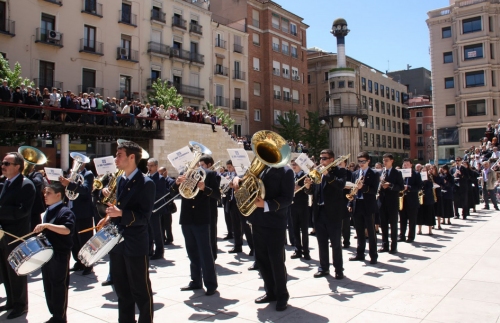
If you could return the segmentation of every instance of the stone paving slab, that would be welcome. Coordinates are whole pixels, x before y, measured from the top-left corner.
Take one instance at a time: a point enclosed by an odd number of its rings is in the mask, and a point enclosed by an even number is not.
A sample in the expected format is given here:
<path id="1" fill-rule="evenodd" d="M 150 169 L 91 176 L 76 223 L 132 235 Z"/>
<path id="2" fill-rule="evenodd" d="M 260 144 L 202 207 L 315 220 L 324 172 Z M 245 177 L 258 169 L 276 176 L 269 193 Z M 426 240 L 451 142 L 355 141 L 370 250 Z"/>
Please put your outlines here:
<path id="1" fill-rule="evenodd" d="M 286 246 L 286 264 L 289 275 L 288 288 L 291 296 L 288 309 L 283 312 L 275 312 L 275 304 L 255 304 L 254 299 L 264 294 L 263 283 L 257 272 L 247 270 L 254 260 L 246 254 L 250 251 L 247 246 L 243 247 L 245 253 L 235 255 L 226 253 L 232 246 L 232 241 L 221 240 L 226 235 L 223 211 L 219 207 L 218 242 L 219 253 L 216 263 L 219 285 L 218 292 L 210 297 L 204 296 L 204 290 L 181 292 L 180 288 L 189 282 L 189 263 L 184 246 L 184 241 L 179 225 L 174 224 L 174 245 L 166 246 L 165 259 L 150 262 L 150 274 L 154 296 L 155 322 L 284 322 L 372 322 L 376 321 L 393 322 L 500 322 L 500 211 L 482 211 L 472 214 L 468 220 L 451 220 L 453 225 L 444 225 L 442 230 L 434 230 L 434 235 L 419 234 L 414 243 L 399 243 L 397 255 L 380 254 L 378 265 L 371 265 L 367 262 L 350 262 L 346 260 L 356 251 L 354 247 L 343 250 L 345 279 L 338 281 L 331 277 L 317 279 L 313 278 L 319 264 L 316 237 L 310 236 L 312 261 L 291 260 L 292 247 Z M 100 283 L 106 279 L 109 269 L 106 257 L 95 266 L 93 275 L 82 276 L 81 272 L 71 273 L 69 294 L 68 323 L 117 322 L 117 297 L 112 287 L 102 287 Z M 29 315 L 8 322 L 44 322 L 50 318 L 45 301 L 40 271 L 29 277 Z M 0 287 L 0 305 L 5 303 L 5 290 Z M 7 312 L 1 312 L 0 321 L 6 321 Z M 356 240 L 351 237 L 351 246 L 356 245 Z M 174 217 L 174 223 L 178 223 L 178 212 Z"/>

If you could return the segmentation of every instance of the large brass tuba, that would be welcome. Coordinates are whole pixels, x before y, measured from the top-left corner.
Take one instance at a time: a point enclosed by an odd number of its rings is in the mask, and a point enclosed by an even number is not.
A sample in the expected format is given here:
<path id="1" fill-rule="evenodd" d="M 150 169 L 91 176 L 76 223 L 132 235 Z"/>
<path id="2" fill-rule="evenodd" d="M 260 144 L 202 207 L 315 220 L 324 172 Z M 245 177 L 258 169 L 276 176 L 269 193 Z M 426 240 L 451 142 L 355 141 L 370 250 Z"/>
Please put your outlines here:
<path id="1" fill-rule="evenodd" d="M 291 157 L 291 149 L 288 145 L 285 139 L 276 133 L 268 130 L 264 130 L 255 133 L 252 137 L 251 144 L 255 156 L 249 168 L 246 172 L 239 184 L 239 190 L 235 192 L 235 196 L 238 208 L 243 216 L 248 216 L 256 209 L 255 201 L 258 197 L 265 198 L 265 188 L 263 183 L 259 176 L 266 166 L 277 168 L 285 166 L 289 161 Z"/>
<path id="2" fill-rule="evenodd" d="M 83 184 L 84 180 L 82 175 L 79 172 L 79 170 L 82 165 L 90 162 L 90 159 L 86 156 L 80 153 L 74 152 L 70 153 L 70 155 L 73 159 L 73 163 L 70 177 L 67 179 L 72 183 Z M 80 194 L 70 190 L 66 186 L 65 194 L 69 200 L 75 200 Z"/>
<path id="3" fill-rule="evenodd" d="M 22 146 L 18 148 L 18 153 L 22 155 L 24 160 L 26 164 L 23 171 L 23 176 L 28 176 L 31 172 L 35 166 L 43 165 L 47 163 L 47 159 L 45 155 L 41 151 L 34 147 L 28 146 Z"/>
<path id="4" fill-rule="evenodd" d="M 204 181 L 206 177 L 206 171 L 201 167 L 199 167 L 199 160 L 203 154 L 211 155 L 212 153 L 208 148 L 199 143 L 194 141 L 190 141 L 189 144 L 192 148 L 194 153 L 194 158 L 188 165 L 186 172 L 183 174 L 187 177 L 185 181 L 179 185 L 179 194 L 183 197 L 187 199 L 193 199 L 198 193 L 200 189 L 196 186 L 200 181 Z"/>

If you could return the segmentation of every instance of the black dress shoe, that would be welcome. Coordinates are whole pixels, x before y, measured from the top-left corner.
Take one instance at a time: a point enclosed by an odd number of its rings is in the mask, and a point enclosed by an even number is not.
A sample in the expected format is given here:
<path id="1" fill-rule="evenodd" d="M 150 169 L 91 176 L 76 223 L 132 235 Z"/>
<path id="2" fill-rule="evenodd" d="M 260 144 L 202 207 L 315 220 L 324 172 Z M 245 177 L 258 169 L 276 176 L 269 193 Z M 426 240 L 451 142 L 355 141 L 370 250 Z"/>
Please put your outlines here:
<path id="1" fill-rule="evenodd" d="M 318 272 L 314 274 L 314 278 L 318 278 L 327 276 L 331 273 L 328 271 L 318 271 Z"/>
<path id="2" fill-rule="evenodd" d="M 7 319 L 13 319 L 21 316 L 27 313 L 28 311 L 28 309 L 23 309 L 25 310 L 13 310 L 7 317 Z"/>
<path id="3" fill-rule="evenodd" d="M 314 236 L 316 236 L 316 232 L 312 231 L 309 233 L 309 235 Z"/>
<path id="4" fill-rule="evenodd" d="M 172 241 L 168 241 L 168 240 L 164 242 L 164 245 L 171 245 L 172 243 Z"/>
<path id="5" fill-rule="evenodd" d="M 13 309 L 13 306 L 9 305 L 2 305 L 4 306 L 0 306 L 0 312 L 5 311 L 7 311 Z"/>
<path id="6" fill-rule="evenodd" d="M 77 264 L 73 264 L 75 265 L 68 270 L 71 272 L 83 270 L 86 268 L 82 266 Z"/>
<path id="7" fill-rule="evenodd" d="M 414 239 L 407 239 L 406 241 L 407 243 L 411 243 L 414 242 Z"/>
<path id="8" fill-rule="evenodd" d="M 303 257 L 304 260 L 311 260 L 311 256 L 308 254 L 304 254 Z"/>
<path id="9" fill-rule="evenodd" d="M 302 258 L 302 254 L 295 252 L 291 255 L 291 259 L 295 259 Z"/>
<path id="10" fill-rule="evenodd" d="M 276 297 L 266 294 L 262 296 L 256 299 L 255 298 L 255 303 L 258 304 L 271 303 L 269 302 L 276 301 Z"/>
<path id="11" fill-rule="evenodd" d="M 500 210 L 498 207 L 493 208 L 498 211 Z"/>
<path id="12" fill-rule="evenodd" d="M 237 248 L 235 247 L 231 249 L 227 252 L 230 253 L 240 253 L 242 252 L 242 248 Z"/>
<path id="13" fill-rule="evenodd" d="M 254 251 L 255 250 L 251 249 L 248 255 L 250 256 L 254 256 Z"/>
<path id="14" fill-rule="evenodd" d="M 215 289 L 211 290 L 207 290 L 205 293 L 206 296 L 210 296 L 215 294 L 217 290 Z"/>
<path id="15" fill-rule="evenodd" d="M 102 282 L 101 285 L 102 286 L 108 286 L 113 285 L 113 281 L 110 280 L 106 280 Z"/>
<path id="16" fill-rule="evenodd" d="M 377 264 L 377 259 L 371 259 L 370 262 L 370 264 L 374 265 Z"/>
<path id="17" fill-rule="evenodd" d="M 336 272 L 335 275 L 335 279 L 340 280 L 344 278 L 345 277 L 343 273 L 341 272 Z"/>
<path id="18" fill-rule="evenodd" d="M 392 249 L 388 252 L 391 254 L 396 254 L 397 253 L 397 249 Z"/>
<path id="19" fill-rule="evenodd" d="M 279 300 L 278 302 L 277 300 L 276 307 L 276 311 L 283 311 L 287 309 L 287 300 Z"/>
<path id="20" fill-rule="evenodd" d="M 346 244 L 348 245 L 343 245 L 343 248 L 346 249 L 350 247 L 350 244 Z"/>
<path id="21" fill-rule="evenodd" d="M 255 263 L 251 265 L 248 269 L 250 271 L 254 270 L 258 270 L 258 267 Z"/>
<path id="22" fill-rule="evenodd" d="M 361 256 L 357 256 L 349 258 L 349 261 L 365 261 L 365 258 Z"/>
<path id="23" fill-rule="evenodd" d="M 227 235 L 227 236 L 222 239 L 225 240 L 233 239 L 233 236 L 231 235 Z"/>
<path id="24" fill-rule="evenodd" d="M 202 287 L 201 286 L 189 285 L 187 286 L 179 288 L 181 289 L 179 290 L 184 291 L 197 290 L 202 289 Z"/>
<path id="25" fill-rule="evenodd" d="M 162 259 L 165 257 L 162 255 L 152 255 L 154 256 L 150 257 L 150 260 L 155 260 Z"/>
<path id="26" fill-rule="evenodd" d="M 405 242 L 407 240 L 406 237 L 399 237 L 398 240 L 398 242 Z"/>
<path id="27" fill-rule="evenodd" d="M 381 248 L 377 251 L 380 253 L 389 252 L 389 249 L 387 248 Z"/>
<path id="28" fill-rule="evenodd" d="M 92 273 L 93 273 L 93 267 L 88 267 L 84 269 L 82 273 L 82 275 L 88 275 Z"/>

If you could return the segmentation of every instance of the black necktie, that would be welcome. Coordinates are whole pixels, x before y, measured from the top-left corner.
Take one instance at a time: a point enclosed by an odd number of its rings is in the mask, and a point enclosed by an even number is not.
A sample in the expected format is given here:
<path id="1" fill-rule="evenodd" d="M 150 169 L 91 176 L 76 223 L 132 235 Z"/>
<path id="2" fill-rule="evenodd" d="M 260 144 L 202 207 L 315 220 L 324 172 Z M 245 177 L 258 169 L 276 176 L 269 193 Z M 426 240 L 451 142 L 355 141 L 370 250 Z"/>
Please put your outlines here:
<path id="1" fill-rule="evenodd" d="M 117 192 L 117 196 L 119 196 L 122 192 L 129 180 L 128 178 L 122 178 L 120 181 L 119 186 Z"/>
<path id="2" fill-rule="evenodd" d="M 0 194 L 0 197 L 2 197 L 5 193 L 10 185 L 11 182 L 8 180 L 6 181 L 5 181 L 2 191 Z"/>

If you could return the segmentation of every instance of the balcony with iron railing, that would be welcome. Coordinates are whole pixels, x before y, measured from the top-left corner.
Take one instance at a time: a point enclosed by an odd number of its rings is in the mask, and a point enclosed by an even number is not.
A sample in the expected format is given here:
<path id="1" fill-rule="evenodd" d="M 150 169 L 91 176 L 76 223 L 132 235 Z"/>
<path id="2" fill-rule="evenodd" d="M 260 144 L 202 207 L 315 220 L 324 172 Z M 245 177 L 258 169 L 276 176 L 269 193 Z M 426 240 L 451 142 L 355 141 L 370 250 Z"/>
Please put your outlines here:
<path id="1" fill-rule="evenodd" d="M 80 41 L 80 48 L 79 52 L 81 52 L 103 56 L 103 47 L 104 47 L 102 42 L 99 42 L 82 38 Z"/>
<path id="2" fill-rule="evenodd" d="M 237 53 L 243 53 L 243 46 L 239 44 L 233 44 L 233 51 Z"/>
<path id="3" fill-rule="evenodd" d="M 43 89 L 46 88 L 50 91 L 48 92 L 52 92 L 52 89 L 55 88 L 62 90 L 63 88 L 63 82 L 56 81 L 47 79 L 40 78 L 37 78 L 33 79 L 36 88 L 37 86 L 41 91 L 43 94 Z"/>
<path id="4" fill-rule="evenodd" d="M 182 95 L 190 96 L 203 99 L 204 97 L 204 89 L 202 88 L 177 83 L 170 84 L 176 88 L 178 93 Z"/>
<path id="5" fill-rule="evenodd" d="M 227 67 L 223 67 L 222 65 L 218 64 L 216 64 L 214 69 L 214 73 L 215 75 L 226 76 L 227 78 L 229 71 Z"/>
<path id="6" fill-rule="evenodd" d="M 203 26 L 200 25 L 195 23 L 191 22 L 189 31 L 190 33 L 194 33 L 200 35 L 204 34 L 203 33 Z"/>
<path id="7" fill-rule="evenodd" d="M 329 107 L 325 107 L 321 113 L 324 116 L 357 116 L 363 118 L 361 119 L 366 119 L 368 114 L 368 111 L 360 106 L 352 104 L 346 104 L 342 105 L 334 105 Z"/>
<path id="8" fill-rule="evenodd" d="M 291 100 L 291 98 L 288 92 L 284 92 L 283 99 L 283 101 L 290 102 Z"/>
<path id="9" fill-rule="evenodd" d="M 162 56 L 169 56 L 170 54 L 170 47 L 166 45 L 159 43 L 150 41 L 149 43 L 148 41 L 148 48 L 147 52 L 152 54 L 156 54 Z"/>
<path id="10" fill-rule="evenodd" d="M 226 49 L 226 41 L 219 38 L 215 38 L 215 47 L 223 48 Z"/>
<path id="11" fill-rule="evenodd" d="M 61 6 L 63 5 L 62 1 L 56 0 L 45 0 L 43 1 L 47 2 Z"/>
<path id="12" fill-rule="evenodd" d="M 154 82 L 155 82 L 159 79 L 157 78 L 148 78 L 146 84 L 146 89 L 148 90 L 152 90 L 153 88 L 152 86 Z"/>
<path id="13" fill-rule="evenodd" d="M 274 99 L 279 100 L 281 100 L 281 94 L 275 93 L 274 94 Z"/>
<path id="14" fill-rule="evenodd" d="M 14 21 L 7 19 L 2 20 L 4 21 L 0 20 L 0 34 L 3 34 L 8 35 L 12 37 L 15 36 L 15 21 Z"/>
<path id="15" fill-rule="evenodd" d="M 36 28 L 35 43 L 41 43 L 59 47 L 63 47 L 63 34 L 59 32 L 53 30 L 49 30 L 42 28 Z"/>
<path id="16" fill-rule="evenodd" d="M 95 2 L 97 1 L 87 0 L 83 0 L 83 7 L 81 11 L 81 12 L 103 18 L 103 5 L 100 3 Z"/>
<path id="17" fill-rule="evenodd" d="M 232 104 L 233 109 L 240 110 L 247 110 L 247 103 L 246 101 L 242 101 L 241 98 L 235 98 L 233 101 L 233 106 Z"/>
<path id="18" fill-rule="evenodd" d="M 215 96 L 214 99 L 214 106 L 219 107 L 229 107 L 229 99 L 222 96 Z"/>
<path id="19" fill-rule="evenodd" d="M 202 65 L 204 65 L 204 55 L 203 55 L 196 53 L 190 52 L 190 59 L 191 63 Z"/>
<path id="20" fill-rule="evenodd" d="M 80 85 L 78 85 L 78 93 L 86 93 L 90 95 L 90 93 L 94 93 L 96 95 L 98 94 L 103 95 L 104 93 L 104 89 L 101 87 L 91 87 Z"/>
<path id="21" fill-rule="evenodd" d="M 119 18 L 118 22 L 124 24 L 129 25 L 135 27 L 137 27 L 137 15 L 135 14 L 125 12 L 121 10 L 119 12 Z"/>
<path id="22" fill-rule="evenodd" d="M 177 28 L 184 30 L 188 29 L 187 28 L 187 24 L 186 20 L 182 19 L 182 18 L 177 16 L 173 16 L 172 19 L 172 27 Z"/>
<path id="23" fill-rule="evenodd" d="M 156 9 L 152 9 L 151 12 L 151 21 L 155 21 L 163 23 L 166 23 L 166 13 L 161 10 Z"/>
<path id="24" fill-rule="evenodd" d="M 129 48 L 125 48 L 119 47 L 117 49 L 117 60 L 121 60 L 133 62 L 138 63 L 139 61 L 139 53 L 137 50 L 133 50 Z"/>
<path id="25" fill-rule="evenodd" d="M 292 103 L 299 104 L 300 102 L 300 100 L 295 98 L 292 98 L 291 102 L 292 100 Z"/>
<path id="26" fill-rule="evenodd" d="M 245 80 L 246 78 L 245 72 L 243 72 L 240 70 L 233 70 L 233 79 L 238 80 Z"/>

